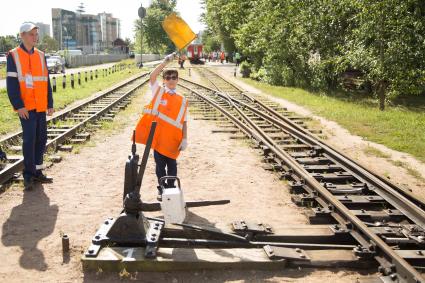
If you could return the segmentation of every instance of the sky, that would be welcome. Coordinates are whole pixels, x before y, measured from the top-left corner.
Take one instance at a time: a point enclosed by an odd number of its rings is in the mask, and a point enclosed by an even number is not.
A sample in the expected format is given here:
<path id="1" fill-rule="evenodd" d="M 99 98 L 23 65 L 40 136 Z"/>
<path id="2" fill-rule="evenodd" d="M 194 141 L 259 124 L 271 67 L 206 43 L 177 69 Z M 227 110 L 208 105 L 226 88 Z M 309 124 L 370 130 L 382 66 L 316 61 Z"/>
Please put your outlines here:
<path id="1" fill-rule="evenodd" d="M 12 12 L 10 6 L 14 7 L 13 2 L 8 1 L 0 5 L 7 11 L 1 13 L 0 20 L 0 36 L 11 35 L 18 33 L 20 25 L 26 21 L 41 22 L 52 25 L 51 20 L 51 8 L 60 8 L 75 11 L 80 3 L 84 3 L 86 13 L 91 14 L 95 14 L 105 12 L 114 14 L 112 15 L 121 20 L 121 38 L 134 38 L 133 23 L 138 17 L 137 11 L 141 4 L 146 7 L 150 4 L 151 0 L 123 0 L 119 1 L 83 0 L 68 0 L 64 1 L 42 0 L 35 1 L 31 0 L 19 0 L 19 9 Z M 195 33 L 205 28 L 199 19 L 202 10 L 200 0 L 177 0 L 177 9 L 181 16 L 189 25 Z"/>

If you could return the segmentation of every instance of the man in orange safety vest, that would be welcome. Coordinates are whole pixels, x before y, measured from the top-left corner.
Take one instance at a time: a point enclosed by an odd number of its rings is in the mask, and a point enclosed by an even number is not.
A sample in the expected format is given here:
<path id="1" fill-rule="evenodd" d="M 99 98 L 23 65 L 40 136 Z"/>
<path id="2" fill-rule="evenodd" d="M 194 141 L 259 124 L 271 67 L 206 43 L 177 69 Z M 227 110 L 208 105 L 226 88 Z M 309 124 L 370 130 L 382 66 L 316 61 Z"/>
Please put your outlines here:
<path id="1" fill-rule="evenodd" d="M 19 46 L 9 51 L 7 59 L 7 71 L 6 76 L 7 92 L 12 106 L 19 116 L 22 128 L 22 136 L 23 144 L 22 148 L 24 160 L 24 168 L 23 173 L 25 190 L 31 190 L 36 182 L 45 183 L 51 182 L 52 178 L 48 177 L 42 173 L 43 165 L 43 156 L 46 148 L 47 138 L 47 128 L 46 115 L 52 115 L 54 111 L 52 91 L 50 84 L 48 70 L 44 53 L 35 47 L 38 40 L 38 27 L 29 21 L 21 25 L 20 30 L 20 35 L 22 42 Z"/>
<path id="2" fill-rule="evenodd" d="M 174 69 L 168 69 L 163 72 L 163 86 L 160 86 L 157 81 L 158 76 L 168 63 L 172 61 L 175 56 L 174 53 L 165 57 L 164 61 L 154 69 L 150 75 L 150 85 L 153 97 L 150 103 L 144 107 L 143 114 L 136 127 L 135 134 L 135 139 L 137 143 L 146 144 L 152 121 L 157 121 L 157 125 L 151 148 L 154 149 L 154 157 L 156 165 L 156 173 L 158 180 L 158 200 L 161 200 L 162 191 L 159 182 L 160 178 L 164 176 L 177 176 L 177 158 L 181 151 L 185 150 L 188 146 L 187 137 L 187 110 L 188 102 L 185 97 L 176 92 L 176 88 L 178 81 L 178 71 Z M 168 180 L 167 187 L 174 187 L 174 181 Z"/>

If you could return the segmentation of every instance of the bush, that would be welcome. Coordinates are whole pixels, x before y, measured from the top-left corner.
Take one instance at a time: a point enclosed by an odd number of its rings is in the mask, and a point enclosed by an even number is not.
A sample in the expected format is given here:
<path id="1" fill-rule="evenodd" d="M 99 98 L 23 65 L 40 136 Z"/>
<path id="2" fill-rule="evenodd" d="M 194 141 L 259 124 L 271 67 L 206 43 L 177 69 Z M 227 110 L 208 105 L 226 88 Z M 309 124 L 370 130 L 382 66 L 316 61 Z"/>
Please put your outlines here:
<path id="1" fill-rule="evenodd" d="M 240 65 L 240 73 L 241 73 L 243 78 L 248 78 L 250 76 L 251 72 L 251 64 L 246 61 L 243 61 Z"/>
<path id="2" fill-rule="evenodd" d="M 272 84 L 303 87 L 315 90 L 337 89 L 339 77 L 345 72 L 355 70 L 362 72 L 366 81 L 370 82 L 380 101 L 380 109 L 384 109 L 385 99 L 393 99 L 399 95 L 419 95 L 425 91 L 425 46 L 424 42 L 425 26 L 425 8 L 423 0 L 406 0 L 402 1 L 388 0 L 349 1 L 309 0 L 290 1 L 274 0 L 207 0 L 205 17 L 209 28 L 220 32 L 220 38 L 234 43 L 240 52 L 251 59 L 251 68 L 254 72 L 263 68 L 267 71 L 265 80 Z M 246 77 L 250 70 L 241 68 Z M 259 79 L 260 74 L 255 73 L 254 78 Z"/>
<path id="3" fill-rule="evenodd" d="M 253 80 L 261 81 L 265 82 L 266 81 L 267 73 L 266 69 L 262 67 L 257 71 L 256 72 L 252 71 L 251 75 L 250 73 L 250 78 L 255 79 Z"/>

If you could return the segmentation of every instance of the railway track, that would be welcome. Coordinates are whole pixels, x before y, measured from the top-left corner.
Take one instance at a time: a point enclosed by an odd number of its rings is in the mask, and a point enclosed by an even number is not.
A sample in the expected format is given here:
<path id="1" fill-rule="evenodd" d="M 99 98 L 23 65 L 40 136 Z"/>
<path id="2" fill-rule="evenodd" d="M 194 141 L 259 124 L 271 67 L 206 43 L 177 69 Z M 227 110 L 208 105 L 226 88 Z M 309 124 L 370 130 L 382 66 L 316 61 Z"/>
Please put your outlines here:
<path id="1" fill-rule="evenodd" d="M 265 109 L 264 105 L 269 107 L 265 110 L 273 113 L 270 114 L 274 115 L 279 119 L 281 115 L 288 119 L 283 119 L 283 123 L 289 119 L 305 129 L 300 129 L 305 134 L 313 137 L 314 138 L 320 137 L 322 131 L 309 128 L 304 122 L 308 118 L 296 115 L 292 112 L 288 112 L 287 109 L 272 101 L 266 97 L 252 93 L 248 93 L 234 84 L 228 81 L 218 74 L 206 68 L 197 68 L 197 70 L 208 82 L 213 88 L 222 92 L 231 94 L 232 96 L 237 95 L 242 99 L 249 102 L 253 100 L 261 106 L 260 109 Z M 379 179 L 422 208 L 425 209 L 425 201 L 412 194 L 409 190 L 400 187 L 370 169 L 367 169 L 369 172 Z M 344 159 L 349 161 L 357 166 L 361 166 L 352 159 L 340 152 L 339 153 Z M 333 148 L 322 141 L 321 144 L 325 144 L 328 148 Z"/>
<path id="2" fill-rule="evenodd" d="M 103 120 L 112 120 L 116 113 L 127 106 L 131 102 L 131 97 L 137 89 L 143 86 L 148 80 L 147 74 L 142 74 L 131 78 L 111 88 L 79 105 L 75 106 L 48 120 L 47 130 L 48 134 L 47 150 L 68 150 L 72 149 L 70 145 L 85 142 L 91 135 L 85 131 L 89 127 L 96 127 L 97 122 Z M 6 158 L 0 164 L 0 186 L 18 175 L 23 168 L 23 157 L 21 152 L 22 136 L 22 132 L 18 132 L 0 140 L 0 148 L 6 153 Z"/>
<path id="3" fill-rule="evenodd" d="M 223 132 L 240 133 L 252 140 L 255 147 L 263 154 L 264 158 L 279 175 L 288 181 L 294 203 L 309 208 L 309 219 L 312 224 L 333 224 L 334 232 L 348 234 L 357 246 L 352 252 L 360 258 L 368 259 L 373 258 L 378 262 L 382 282 L 425 282 L 422 272 L 425 268 L 425 220 L 424 203 L 409 193 L 360 165 L 315 136 L 302 123 L 276 104 L 258 95 L 248 94 L 218 75 L 206 69 L 199 68 L 200 73 L 208 80 L 209 87 L 188 80 L 180 79 L 180 84 L 190 101 L 195 113 L 203 115 L 207 120 L 218 120 Z"/>

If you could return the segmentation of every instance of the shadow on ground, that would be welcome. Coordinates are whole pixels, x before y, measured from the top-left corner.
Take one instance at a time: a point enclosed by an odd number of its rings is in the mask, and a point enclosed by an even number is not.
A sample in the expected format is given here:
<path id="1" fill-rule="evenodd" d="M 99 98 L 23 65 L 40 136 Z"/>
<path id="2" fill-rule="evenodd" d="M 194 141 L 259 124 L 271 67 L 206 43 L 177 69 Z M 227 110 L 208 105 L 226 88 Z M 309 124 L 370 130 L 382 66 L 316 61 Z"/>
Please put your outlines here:
<path id="1" fill-rule="evenodd" d="M 43 185 L 37 185 L 37 187 L 30 191 L 24 191 L 22 203 L 12 209 L 9 217 L 3 225 L 1 239 L 4 246 L 9 247 L 17 246 L 21 248 L 22 254 L 19 261 L 22 268 L 43 271 L 47 270 L 47 264 L 43 252 L 36 247 L 40 241 L 51 234 L 54 230 L 59 209 L 57 205 L 50 205 L 50 201 L 44 190 Z"/>

